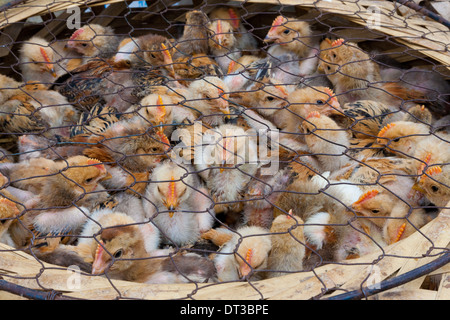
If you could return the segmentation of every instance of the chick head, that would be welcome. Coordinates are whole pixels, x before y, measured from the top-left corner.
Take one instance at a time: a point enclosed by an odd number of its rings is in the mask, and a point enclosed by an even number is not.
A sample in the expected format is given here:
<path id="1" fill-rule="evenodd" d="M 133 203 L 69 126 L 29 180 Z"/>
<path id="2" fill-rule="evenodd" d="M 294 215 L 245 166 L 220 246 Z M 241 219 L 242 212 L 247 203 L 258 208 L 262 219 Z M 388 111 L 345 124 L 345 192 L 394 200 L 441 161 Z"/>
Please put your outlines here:
<path id="1" fill-rule="evenodd" d="M 169 210 L 169 216 L 172 217 L 174 212 L 179 208 L 180 203 L 186 201 L 190 196 L 190 186 L 193 182 L 191 176 L 187 174 L 186 169 L 170 161 L 166 161 L 154 169 L 151 178 L 152 182 L 157 182 L 156 192 L 158 197 L 163 205 Z"/>
<path id="2" fill-rule="evenodd" d="M 104 228 L 101 233 L 99 243 L 96 250 L 94 261 L 92 267 L 92 274 L 101 274 L 105 272 L 113 274 L 128 270 L 134 262 L 132 259 L 137 256 L 141 257 L 144 241 L 137 225 L 123 225 L 119 226 Z"/>
<path id="3" fill-rule="evenodd" d="M 101 52 L 102 48 L 106 46 L 110 40 L 108 36 L 111 36 L 113 32 L 111 28 L 102 26 L 97 24 L 91 24 L 82 27 L 76 30 L 71 36 L 69 40 L 66 45 L 66 47 L 77 52 L 82 55 L 90 57 L 97 55 Z"/>
<path id="4" fill-rule="evenodd" d="M 63 182 L 71 187 L 78 194 L 89 193 L 94 191 L 102 180 L 110 177 L 104 165 L 98 160 L 82 156 L 75 156 L 68 159 L 67 160 L 68 165 L 66 170 L 63 168 L 59 174 L 64 178 Z"/>
<path id="5" fill-rule="evenodd" d="M 252 271 L 264 269 L 268 266 L 267 265 L 268 255 L 272 246 L 270 238 L 263 235 L 260 234 L 256 235 L 248 235 L 243 237 L 235 254 L 235 258 L 237 262 L 238 266 L 238 273 L 240 278 L 248 277 Z"/>
<path id="6" fill-rule="evenodd" d="M 42 38 L 36 36 L 31 38 L 24 44 L 20 50 L 21 52 L 21 63 L 24 68 L 29 68 L 35 72 L 46 73 L 50 73 L 53 77 L 57 77 L 55 70 L 55 63 L 58 58 L 54 50 L 50 47 L 48 42 Z"/>
<path id="7" fill-rule="evenodd" d="M 421 140 L 430 135 L 430 129 L 428 125 L 406 121 L 399 121 L 388 124 L 379 131 L 377 141 L 378 144 L 383 145 L 391 152 L 400 156 L 411 156 L 414 154 L 416 147 Z"/>
<path id="8" fill-rule="evenodd" d="M 311 38 L 312 32 L 308 22 L 296 20 L 291 18 L 287 18 L 280 15 L 273 22 L 264 40 L 266 42 L 272 42 L 298 54 L 299 56 L 303 57 L 307 53 L 311 46 Z"/>
<path id="9" fill-rule="evenodd" d="M 225 49 L 229 49 L 233 47 L 236 43 L 236 39 L 233 32 L 233 27 L 229 21 L 223 20 L 214 20 L 208 27 L 210 35 L 209 41 L 209 45 L 213 50 L 222 51 Z"/>

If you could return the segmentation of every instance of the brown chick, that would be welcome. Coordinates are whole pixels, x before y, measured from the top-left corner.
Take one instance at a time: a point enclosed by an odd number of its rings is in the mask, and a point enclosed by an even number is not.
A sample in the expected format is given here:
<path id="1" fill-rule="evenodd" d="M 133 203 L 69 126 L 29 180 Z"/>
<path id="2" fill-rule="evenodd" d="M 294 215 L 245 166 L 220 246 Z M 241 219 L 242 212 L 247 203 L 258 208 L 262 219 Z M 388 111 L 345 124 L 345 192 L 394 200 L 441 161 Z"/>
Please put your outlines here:
<path id="1" fill-rule="evenodd" d="M 439 166 L 435 165 L 430 167 L 425 173 L 417 178 L 417 181 L 413 187 L 413 189 L 418 191 L 424 195 L 432 204 L 439 208 L 447 207 L 450 200 L 450 181 L 449 166 L 444 164 L 445 165 Z"/>
<path id="2" fill-rule="evenodd" d="M 176 41 L 175 50 L 173 56 L 174 61 L 182 57 L 189 57 L 198 54 L 206 55 L 209 53 L 208 38 L 208 29 L 207 29 L 209 21 L 208 17 L 201 11 L 197 10 L 191 10 L 186 15 L 186 20 L 182 36 Z"/>
<path id="3" fill-rule="evenodd" d="M 108 228 L 104 229 L 100 235 L 100 239 L 93 264 L 92 274 L 96 275 L 104 273 L 115 279 L 144 283 L 175 283 L 206 282 L 215 278 L 215 269 L 211 260 L 195 255 L 186 255 L 178 254 L 166 256 L 155 254 L 153 256 L 146 251 L 143 237 L 136 225 L 128 225 L 128 226 Z"/>
<path id="4" fill-rule="evenodd" d="M 388 124 L 379 131 L 377 141 L 381 145 L 389 152 L 401 157 L 412 157 L 418 161 L 418 170 L 425 159 L 430 158 L 426 162 L 428 165 L 433 164 L 439 164 L 448 163 L 450 159 L 449 146 L 450 139 L 448 135 L 442 132 L 433 132 L 429 125 L 419 123 L 415 123 L 407 121 L 399 121 Z"/>
<path id="5" fill-rule="evenodd" d="M 378 64 L 365 52 L 354 43 L 339 39 L 332 42 L 328 39 L 323 41 L 328 45 L 321 51 L 319 69 L 324 71 L 329 79 L 333 84 L 338 100 L 342 104 L 359 100 L 372 100 L 382 102 L 391 108 L 392 111 L 396 111 L 403 107 L 404 102 L 412 101 L 415 99 L 423 99 L 423 94 L 417 91 L 407 89 L 396 82 L 388 82 L 382 83 Z"/>
<path id="6" fill-rule="evenodd" d="M 33 200 L 31 205 L 27 206 L 29 210 L 21 218 L 22 222 L 14 231 L 13 237 L 20 247 L 27 246 L 31 240 L 34 245 L 43 240 L 48 244 L 39 251 L 53 251 L 62 239 L 54 235 L 72 235 L 77 233 L 95 206 L 105 200 L 108 196 L 104 189 L 99 184 L 102 179 L 106 178 L 108 173 L 103 165 L 97 160 L 88 158 L 84 156 L 75 156 L 64 161 L 65 165 L 56 167 L 49 171 L 49 176 L 44 181 L 41 193 Z M 30 229 L 34 235 L 30 235 Z"/>
<path id="7" fill-rule="evenodd" d="M 54 161 L 49 159 L 43 158 L 32 158 L 25 161 L 21 161 L 10 166 L 8 166 L 9 176 L 10 181 L 11 185 L 20 189 L 26 190 L 31 192 L 37 195 L 41 193 L 43 185 L 45 184 L 45 181 L 50 173 L 58 164 Z"/>
<path id="8" fill-rule="evenodd" d="M 255 84 L 247 88 L 247 90 L 240 92 L 232 92 L 229 97 L 234 101 L 250 109 L 254 110 L 272 122 L 275 122 L 277 112 L 289 105 L 288 98 L 289 94 L 283 86 L 277 85 L 270 83 L 255 83 Z"/>
<path id="9" fill-rule="evenodd" d="M 9 227 L 13 222 L 15 218 L 19 215 L 20 211 L 16 203 L 6 198 L 2 197 L 0 199 L 0 243 L 4 243 L 9 245 L 15 247 L 15 245 L 8 232 Z"/>
<path id="10" fill-rule="evenodd" d="M 289 103 L 288 107 L 278 111 L 272 117 L 275 125 L 285 133 L 290 134 L 292 138 L 302 140 L 301 132 L 299 126 L 311 112 L 316 111 L 325 116 L 342 115 L 342 110 L 339 103 L 331 90 L 325 87 L 307 87 L 305 88 L 298 89 L 288 95 L 287 99 Z"/>
<path id="11" fill-rule="evenodd" d="M 0 173 L 0 184 L 1 188 L 0 195 L 0 242 L 5 243 L 13 247 L 16 247 L 16 245 L 11 237 L 9 230 L 11 224 L 18 222 L 15 219 L 23 209 L 23 206 L 19 204 L 19 200 L 7 190 L 6 186 L 8 182 L 7 178 Z"/>
<path id="12" fill-rule="evenodd" d="M 305 135 L 304 139 L 312 155 L 318 158 L 322 172 L 327 171 L 331 171 L 332 172 L 341 168 L 348 164 L 351 160 L 346 154 L 349 147 L 349 137 L 347 131 L 337 125 L 335 121 L 330 118 L 315 111 L 313 111 L 307 116 L 305 121 L 300 125 Z"/>
<path id="13" fill-rule="evenodd" d="M 180 84 L 188 87 L 192 81 L 206 77 L 211 76 L 222 77 L 223 73 L 219 65 L 212 56 L 208 56 L 204 54 L 195 54 L 191 56 L 181 57 L 175 59 L 174 57 L 173 67 L 177 81 Z"/>
<path id="14" fill-rule="evenodd" d="M 427 215 L 423 209 L 413 209 L 406 205 L 400 203 L 394 207 L 385 223 L 383 227 L 383 236 L 387 244 L 392 244 L 397 242 L 408 237 L 415 232 L 421 228 L 426 224 L 432 219 L 429 215 Z"/>
<path id="15" fill-rule="evenodd" d="M 299 74 L 302 76 L 307 76 L 316 72 L 318 61 L 319 47 L 319 43 L 314 35 L 308 22 L 285 17 L 280 15 L 274 21 L 264 40 L 266 42 L 273 42 L 274 44 L 268 49 L 267 54 L 272 57 L 279 57 L 288 54 L 293 54 L 299 60 L 300 68 Z"/>
<path id="16" fill-rule="evenodd" d="M 137 68 L 147 66 L 157 68 L 161 67 L 161 70 L 165 70 L 171 77 L 176 78 L 178 74 L 175 74 L 174 65 L 172 57 L 174 50 L 172 43 L 168 38 L 160 35 L 149 33 L 151 34 L 144 35 L 137 38 L 129 39 L 127 43 L 119 47 L 117 54 L 114 55 L 113 60 L 117 63 L 121 61 L 129 61 L 131 67 Z"/>
<path id="17" fill-rule="evenodd" d="M 272 245 L 272 248 L 269 254 L 267 269 L 268 270 L 266 277 L 271 278 L 284 275 L 289 273 L 303 271 L 303 260 L 305 256 L 305 238 L 303 232 L 303 222 L 299 217 L 292 214 L 292 210 L 291 209 L 288 215 L 280 215 L 274 220 L 270 229 Z"/>
<path id="18" fill-rule="evenodd" d="M 66 48 L 82 55 L 83 59 L 82 64 L 86 63 L 91 59 L 96 57 L 103 58 L 110 58 L 115 54 L 120 41 L 120 38 L 116 35 L 111 27 L 107 26 L 103 26 L 96 24 L 88 24 L 74 31 L 69 40 L 67 41 Z"/>
<path id="19" fill-rule="evenodd" d="M 380 188 L 375 188 L 365 192 L 351 207 L 357 214 L 366 218 L 383 230 L 384 239 L 387 244 L 391 244 L 403 238 L 405 238 L 415 231 L 423 226 L 429 221 L 423 209 L 413 209 L 411 205 L 407 202 L 391 191 Z"/>
<path id="20" fill-rule="evenodd" d="M 120 226 L 132 226 L 133 229 L 142 235 L 146 252 L 151 253 L 158 249 L 160 242 L 160 234 L 159 229 L 154 226 L 151 222 L 143 223 L 139 223 L 128 215 L 122 212 L 107 208 L 103 209 L 95 210 L 83 227 L 75 246 L 64 245 L 64 249 L 74 251 L 86 262 L 91 264 L 94 262 L 96 251 L 98 247 L 98 236 L 104 229 Z"/>

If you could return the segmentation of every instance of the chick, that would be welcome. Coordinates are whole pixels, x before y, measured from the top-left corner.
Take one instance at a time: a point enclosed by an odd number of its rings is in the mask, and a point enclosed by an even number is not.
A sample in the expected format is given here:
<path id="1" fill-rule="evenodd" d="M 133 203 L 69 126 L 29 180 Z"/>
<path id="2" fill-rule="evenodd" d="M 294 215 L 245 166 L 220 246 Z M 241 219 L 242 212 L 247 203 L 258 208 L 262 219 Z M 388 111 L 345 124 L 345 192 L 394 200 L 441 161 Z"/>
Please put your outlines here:
<path id="1" fill-rule="evenodd" d="M 69 40 L 67 41 L 66 48 L 78 53 L 82 55 L 83 59 L 82 64 L 86 63 L 91 59 L 96 57 L 103 58 L 110 58 L 115 54 L 120 41 L 120 38 L 116 35 L 111 27 L 107 26 L 103 26 L 96 24 L 87 24 L 73 32 Z"/>
<path id="2" fill-rule="evenodd" d="M 343 39 L 339 39 L 332 42 L 329 39 L 324 41 L 326 45 L 321 47 L 324 48 L 320 54 L 320 60 L 319 69 L 324 71 L 328 78 L 333 84 L 338 100 L 342 104 L 359 100 L 371 100 L 383 102 L 390 107 L 392 111 L 396 111 L 403 107 L 404 103 L 418 99 L 423 99 L 423 94 L 417 91 L 407 89 L 396 82 L 381 82 L 381 77 L 378 64 L 365 52 L 355 43 L 349 42 Z"/>
<path id="3" fill-rule="evenodd" d="M 379 131 L 377 138 L 377 142 L 384 147 L 390 152 L 400 157 L 413 157 L 419 162 L 423 162 L 430 154 L 432 161 L 427 164 L 438 163 L 448 163 L 450 156 L 448 151 L 449 137 L 447 134 L 439 132 L 433 133 L 429 125 L 418 123 L 414 123 L 407 121 L 396 121 L 388 124 Z"/>
<path id="4" fill-rule="evenodd" d="M 234 101 L 250 109 L 254 110 L 269 120 L 274 121 L 276 112 L 289 105 L 288 99 L 288 93 L 283 86 L 276 85 L 269 83 L 255 83 L 255 84 L 247 88 L 247 90 L 230 94 L 230 98 Z"/>
<path id="5" fill-rule="evenodd" d="M 136 222 L 133 218 L 126 214 L 115 210 L 107 209 L 101 209 L 93 212 L 88 221 L 84 225 L 82 230 L 80 233 L 77 244 L 74 246 L 64 246 L 65 249 L 73 251 L 77 253 L 83 258 L 85 262 L 92 264 L 94 261 L 96 250 L 98 246 L 98 241 L 96 238 L 104 229 L 122 226 L 129 226 L 137 232 L 141 233 L 144 241 L 145 250 L 150 253 L 158 249 L 160 242 L 160 231 L 150 222 L 142 224 Z"/>
<path id="6" fill-rule="evenodd" d="M 274 220 L 270 229 L 272 246 L 268 258 L 267 270 L 269 270 L 266 277 L 271 278 L 284 275 L 289 273 L 303 271 L 303 260 L 305 256 L 305 238 L 303 232 L 303 221 L 293 214 L 291 209 L 288 215 L 280 215 Z"/>
<path id="7" fill-rule="evenodd" d="M 272 57 L 278 57 L 292 52 L 300 63 L 300 68 L 299 75 L 306 76 L 313 74 L 316 70 L 318 64 L 319 44 L 314 35 L 308 22 L 304 21 L 300 21 L 293 18 L 287 18 L 280 15 L 274 21 L 264 40 L 266 42 L 274 42 L 274 44 L 268 49 L 267 54 Z"/>
<path id="8" fill-rule="evenodd" d="M 117 53 L 114 55 L 113 60 L 117 63 L 121 61 L 129 62 L 130 66 L 134 68 L 151 67 L 163 71 L 163 74 L 177 79 L 178 76 L 175 72 L 172 56 L 174 49 L 172 44 L 169 39 L 164 36 L 150 33 L 136 38 L 131 39 L 128 43 L 119 48 Z"/>
<path id="9" fill-rule="evenodd" d="M 299 126 L 311 112 L 316 111 L 325 116 L 341 115 L 342 110 L 339 103 L 331 90 L 325 87 L 307 87 L 305 88 L 298 89 L 288 95 L 287 99 L 289 103 L 287 107 L 275 112 L 271 117 L 273 123 L 285 133 L 290 135 L 291 138 L 303 141 L 302 132 Z"/>
<path id="10" fill-rule="evenodd" d="M 23 209 L 23 206 L 19 204 L 19 200 L 7 190 L 6 186 L 9 180 L 4 176 L 0 174 L 0 184 L 1 188 L 0 195 L 0 242 L 9 245 L 13 247 L 17 247 L 10 235 L 9 229 L 12 223 L 17 223 L 17 220 L 15 220 Z"/>
<path id="11" fill-rule="evenodd" d="M 431 217 L 425 213 L 424 209 L 413 209 L 408 206 L 400 204 L 394 207 L 385 223 L 383 227 L 383 236 L 387 244 L 392 244 L 406 238 L 421 228 L 431 220 Z"/>
<path id="12" fill-rule="evenodd" d="M 374 139 L 382 128 L 389 123 L 401 120 L 407 115 L 401 112 L 392 112 L 388 106 L 378 101 L 366 100 L 359 100 L 352 103 L 347 103 L 342 106 L 343 117 L 339 119 L 343 126 L 351 130 L 352 136 L 356 138 L 365 139 Z"/>
<path id="13" fill-rule="evenodd" d="M 64 96 L 53 90 L 49 90 L 43 85 L 34 81 L 18 87 L 15 95 L 10 97 L 3 105 L 4 115 L 0 118 L 1 124 L 5 131 L 20 133 L 30 133 L 34 131 L 40 131 L 47 136 L 52 136 L 56 135 L 64 137 L 68 137 L 70 128 L 76 121 L 78 114 L 76 110 L 67 100 Z"/>
<path id="14" fill-rule="evenodd" d="M 425 225 L 429 221 L 423 209 L 413 209 L 411 204 L 406 201 L 407 197 L 403 200 L 401 196 L 391 191 L 380 188 L 375 188 L 365 192 L 351 207 L 358 214 L 368 219 L 381 229 L 383 229 L 383 236 L 388 245 L 408 236 L 415 231 Z"/>
<path id="15" fill-rule="evenodd" d="M 279 198 L 284 193 L 291 178 L 291 172 L 286 168 L 278 168 L 276 173 L 269 175 L 259 170 L 256 175 L 249 184 L 249 187 L 245 195 L 244 212 L 243 211 L 244 218 L 243 219 L 248 226 L 254 225 L 266 228 L 270 228 L 273 222 L 274 216 L 274 205 Z"/>
<path id="16" fill-rule="evenodd" d="M 49 170 L 49 176 L 45 179 L 42 187 L 42 191 L 33 201 L 32 209 L 21 217 L 23 223 L 16 228 L 18 247 L 26 246 L 31 241 L 37 241 L 29 235 L 29 230 L 33 230 L 38 240 L 46 240 L 49 244 L 41 250 L 44 251 L 52 251 L 59 242 L 59 238 L 55 238 L 51 237 L 46 239 L 47 235 L 61 235 L 76 234 L 87 219 L 90 214 L 92 209 L 99 203 L 107 199 L 107 193 L 98 183 L 107 176 L 107 172 L 104 166 L 98 160 L 92 159 L 82 156 L 78 156 L 66 159 L 64 169 L 60 166 Z M 24 228 L 28 229 L 25 233 L 25 238 L 21 237 L 24 233 Z"/>
<path id="17" fill-rule="evenodd" d="M 142 122 L 147 126 L 151 126 L 169 146 L 170 143 L 166 136 L 170 136 L 175 128 L 172 124 L 174 120 L 174 113 L 177 113 L 172 109 L 176 109 L 173 99 L 169 96 L 154 94 L 150 94 L 141 100 L 138 105 L 130 107 L 127 111 L 130 115 L 142 120 Z"/>
<path id="18" fill-rule="evenodd" d="M 186 102 L 182 103 L 181 105 L 189 109 L 196 119 L 202 121 L 208 126 L 215 126 L 225 123 L 225 117 L 230 114 L 229 108 L 228 95 L 229 90 L 223 81 L 217 77 L 203 77 L 205 78 L 193 81 L 190 85 L 187 92 Z"/>
<path id="19" fill-rule="evenodd" d="M 115 107 L 118 112 L 124 112 L 131 106 L 150 93 L 152 85 L 167 85 L 175 80 L 169 75 L 174 72 L 171 67 L 171 57 L 168 53 L 167 49 L 162 48 L 167 38 L 161 37 L 152 37 L 145 45 L 160 48 L 162 54 L 167 57 L 167 62 L 160 66 L 152 66 L 150 61 L 144 61 L 145 55 L 141 58 L 134 56 L 133 48 L 126 52 L 125 55 L 132 55 L 129 58 L 123 57 L 123 53 L 119 52 L 116 56 L 106 60 L 96 59 L 92 59 L 87 63 L 73 70 L 69 76 L 61 77 L 53 87 L 69 99 L 70 102 L 82 109 L 89 111 L 94 105 L 100 101 L 104 101 L 106 105 Z"/>
<path id="20" fill-rule="evenodd" d="M 217 271 L 218 281 L 221 282 L 245 280 L 253 281 L 262 279 L 265 273 L 261 271 L 267 271 L 269 253 L 273 244 L 268 230 L 257 226 L 244 226 L 234 231 L 230 240 L 224 244 L 216 254 L 214 258 L 214 263 Z"/>
<path id="21" fill-rule="evenodd" d="M 209 46 L 214 57 L 217 62 L 225 75 L 228 71 L 231 62 L 236 62 L 242 55 L 241 51 L 236 48 L 237 42 L 233 32 L 233 27 L 229 21 L 223 20 L 215 20 L 208 27 L 210 31 L 211 35 L 209 39 Z"/>
<path id="22" fill-rule="evenodd" d="M 207 29 L 209 21 L 208 17 L 202 11 L 196 10 L 191 10 L 186 15 L 186 20 L 182 36 L 176 41 L 175 50 L 173 55 L 173 59 L 176 60 L 179 58 L 188 56 L 189 57 L 193 55 L 198 54 L 206 55 L 209 53 L 208 38 L 208 29 Z"/>
<path id="23" fill-rule="evenodd" d="M 206 77 L 222 77 L 223 73 L 219 65 L 213 57 L 209 55 L 201 54 L 195 54 L 191 56 L 181 57 L 175 59 L 174 57 L 173 67 L 177 81 L 176 83 L 180 84 L 186 87 L 188 87 L 192 81 Z"/>
<path id="24" fill-rule="evenodd" d="M 167 157 L 167 152 L 169 147 L 167 137 L 151 130 L 141 123 L 131 120 L 125 120 L 114 123 L 100 135 L 94 134 L 88 137 L 78 136 L 71 140 L 84 146 L 82 153 L 86 156 L 98 159 L 108 167 L 108 172 L 112 175 L 111 179 L 104 181 L 104 186 L 109 189 L 125 188 L 127 190 L 130 188 L 139 194 L 144 192 L 148 178 L 148 172 Z"/>
<path id="25" fill-rule="evenodd" d="M 322 172 L 326 171 L 330 171 L 332 172 L 341 168 L 349 163 L 351 159 L 346 155 L 349 145 L 348 133 L 342 128 L 337 125 L 332 119 L 317 112 L 313 111 L 307 116 L 305 121 L 301 125 L 303 130 L 305 133 L 305 141 L 311 153 L 317 157 L 321 165 Z"/>
<path id="26" fill-rule="evenodd" d="M 216 214 L 221 213 L 225 214 L 227 219 L 230 219 L 229 224 L 238 223 L 241 218 L 240 213 L 243 208 L 243 199 L 245 192 L 251 179 L 256 173 L 259 167 L 257 146 L 255 141 L 256 137 L 246 132 L 242 128 L 235 125 L 225 124 L 207 131 L 202 138 L 202 142 L 195 152 L 194 157 L 194 165 L 199 174 L 206 183 L 207 190 L 210 190 L 212 198 L 215 204 L 215 210 Z"/>
<path id="27" fill-rule="evenodd" d="M 33 81 L 37 81 L 48 87 L 55 82 L 58 77 L 63 75 L 79 66 L 82 62 L 78 54 L 71 54 L 64 49 L 64 41 L 59 41 L 50 43 L 41 37 L 33 36 L 23 44 L 20 50 L 20 66 L 22 73 L 22 79 L 24 82 Z"/>
<path id="28" fill-rule="evenodd" d="M 449 169 L 448 165 L 444 165 L 440 166 L 435 165 L 430 167 L 424 174 L 418 177 L 413 189 L 418 191 L 422 193 L 429 201 L 437 207 L 440 208 L 446 207 L 450 199 L 450 187 L 449 179 L 450 181 Z"/>
<path id="29" fill-rule="evenodd" d="M 193 168 L 182 166 L 170 161 L 165 161 L 158 166 L 153 170 L 150 178 L 151 182 L 148 186 L 142 199 L 146 217 L 152 221 L 161 231 L 162 240 L 164 243 L 179 246 L 192 244 L 199 239 L 201 233 L 211 229 L 214 222 L 214 216 L 213 205 L 207 189 L 203 187 L 199 178 L 193 171 Z"/>
<path id="30" fill-rule="evenodd" d="M 212 261 L 194 254 L 178 254 L 166 256 L 161 256 L 156 252 L 148 253 L 144 244 L 145 240 L 136 225 L 129 225 L 103 229 L 100 235 L 100 241 L 97 248 L 92 269 L 92 274 L 96 275 L 104 273 L 115 279 L 144 283 L 177 283 L 204 282 L 214 279 L 217 274 Z"/>
<path id="31" fill-rule="evenodd" d="M 29 191 L 35 194 L 40 194 L 45 181 L 48 177 L 49 173 L 58 165 L 55 161 L 49 159 L 43 158 L 34 158 L 27 160 L 12 164 L 7 167 L 8 174 L 11 186 L 21 189 Z"/>
<path id="32" fill-rule="evenodd" d="M 237 9 L 233 7 L 229 6 L 217 6 L 209 13 L 209 17 L 212 22 L 217 20 L 221 20 L 226 21 L 231 24 L 234 35 L 236 39 L 236 45 L 237 49 L 250 52 L 258 50 L 257 45 L 258 47 L 257 41 L 255 37 L 244 25 L 243 20 Z"/>

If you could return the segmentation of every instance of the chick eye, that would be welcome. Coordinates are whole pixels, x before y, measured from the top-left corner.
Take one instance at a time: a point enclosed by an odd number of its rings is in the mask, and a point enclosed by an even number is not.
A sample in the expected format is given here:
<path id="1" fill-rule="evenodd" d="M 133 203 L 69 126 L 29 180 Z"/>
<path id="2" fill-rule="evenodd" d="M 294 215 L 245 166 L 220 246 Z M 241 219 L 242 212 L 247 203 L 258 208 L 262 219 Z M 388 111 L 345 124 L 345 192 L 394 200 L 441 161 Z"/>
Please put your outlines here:
<path id="1" fill-rule="evenodd" d="M 288 34 L 291 32 L 289 31 L 291 30 L 287 29 L 283 31 L 284 34 Z"/>
<path id="2" fill-rule="evenodd" d="M 333 58 L 336 58 L 337 57 L 335 53 L 333 53 Z"/>
<path id="3" fill-rule="evenodd" d="M 331 67 L 329 66 L 327 66 L 327 70 L 331 70 Z"/>
<path id="4" fill-rule="evenodd" d="M 397 138 L 391 141 L 395 142 L 399 142 L 400 140 L 400 138 Z"/>
<path id="5" fill-rule="evenodd" d="M 324 101 L 322 100 L 318 100 L 317 99 L 316 104 L 321 105 L 325 104 L 324 103 Z"/>
<path id="6" fill-rule="evenodd" d="M 93 181 L 93 178 L 89 178 L 85 180 L 85 183 L 89 184 L 90 183 Z"/>
<path id="7" fill-rule="evenodd" d="M 87 43 L 82 43 L 81 45 L 84 47 L 88 46 L 87 45 Z"/>
<path id="8" fill-rule="evenodd" d="M 268 101 L 272 101 L 276 99 L 272 96 L 267 96 L 266 99 Z"/>
<path id="9" fill-rule="evenodd" d="M 375 209 L 371 210 L 371 212 L 375 214 L 379 213 L 379 210 Z"/>
<path id="10" fill-rule="evenodd" d="M 431 185 L 431 190 L 435 193 L 439 191 L 439 188 L 437 186 L 433 185 L 432 187 Z"/>
<path id="11" fill-rule="evenodd" d="M 114 258 L 117 259 L 121 258 L 121 257 L 123 253 L 122 249 L 117 250 L 114 254 Z"/>
<path id="12" fill-rule="evenodd" d="M 158 150 L 158 148 L 154 147 L 152 148 L 151 149 L 152 152 L 157 152 Z"/>
<path id="13" fill-rule="evenodd" d="M 151 53 L 150 56 L 154 59 L 157 57 L 155 55 Z"/>

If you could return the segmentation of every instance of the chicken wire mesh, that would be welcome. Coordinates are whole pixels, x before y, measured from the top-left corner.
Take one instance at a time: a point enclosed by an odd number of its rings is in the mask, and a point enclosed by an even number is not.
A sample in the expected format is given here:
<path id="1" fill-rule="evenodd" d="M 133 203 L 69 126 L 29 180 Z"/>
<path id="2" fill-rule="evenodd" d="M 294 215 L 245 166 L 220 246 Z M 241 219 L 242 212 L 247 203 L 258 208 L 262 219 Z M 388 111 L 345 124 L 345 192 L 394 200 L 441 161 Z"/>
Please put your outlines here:
<path id="1" fill-rule="evenodd" d="M 409 2 L 358 1 L 231 1 L 105 1 L 13 1 L 2 6 L 0 83 L 2 159 L 0 289 L 34 299 L 62 297 L 69 298 L 114 298 L 215 299 L 224 286 L 235 299 L 235 284 L 247 283 L 242 298 L 342 298 L 341 292 L 360 299 L 391 288 L 429 298 L 444 297 L 448 273 L 435 271 L 448 263 L 449 141 L 449 86 L 448 21 L 437 11 L 444 2 L 427 2 L 418 9 Z M 176 290 L 161 289 L 160 284 L 173 284 Z"/>

